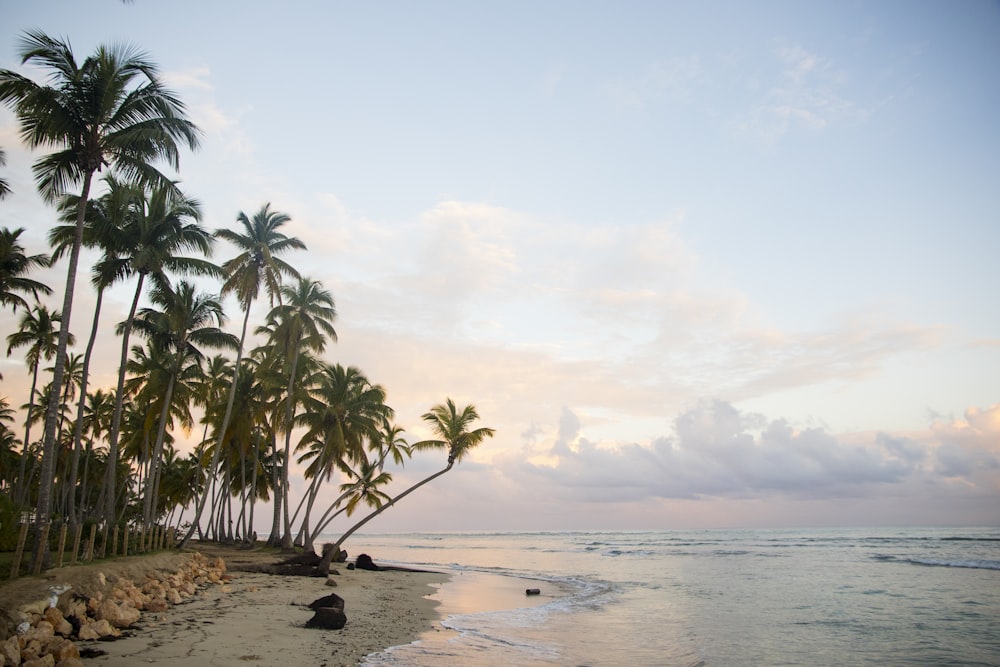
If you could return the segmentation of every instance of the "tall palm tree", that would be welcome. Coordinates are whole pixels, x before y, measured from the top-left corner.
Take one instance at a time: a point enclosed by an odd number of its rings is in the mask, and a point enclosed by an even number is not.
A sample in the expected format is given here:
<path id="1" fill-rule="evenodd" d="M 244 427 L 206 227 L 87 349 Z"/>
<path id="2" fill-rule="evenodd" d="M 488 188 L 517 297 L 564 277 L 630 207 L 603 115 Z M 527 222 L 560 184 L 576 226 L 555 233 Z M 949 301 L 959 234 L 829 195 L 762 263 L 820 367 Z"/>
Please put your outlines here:
<path id="1" fill-rule="evenodd" d="M 208 231 L 200 225 L 200 204 L 195 200 L 179 195 L 172 186 L 153 186 L 134 207 L 134 213 L 128 217 L 115 245 L 120 259 L 127 263 L 120 271 L 138 277 L 129 313 L 120 329 L 122 345 L 116 394 L 116 406 L 108 439 L 109 445 L 108 488 L 115 488 L 116 464 L 119 452 L 119 439 L 124 397 L 125 370 L 127 363 L 131 328 L 147 276 L 157 289 L 168 285 L 167 271 L 198 275 L 218 275 L 219 268 L 204 258 L 180 255 L 186 251 L 194 251 L 207 256 L 211 254 L 214 241 Z M 112 521 L 116 515 L 113 497 L 107 497 L 104 518 Z"/>
<path id="2" fill-rule="evenodd" d="M 289 215 L 270 210 L 270 203 L 266 203 L 251 219 L 242 210 L 237 217 L 237 222 L 243 227 L 243 233 L 227 229 L 219 229 L 215 235 L 237 247 L 239 254 L 222 265 L 226 277 L 220 294 L 234 293 L 244 311 L 244 315 L 235 364 L 226 407 L 218 433 L 220 440 L 216 442 L 210 470 L 215 470 L 222 450 L 221 440 L 228 428 L 235 398 L 237 378 L 241 364 L 251 306 L 259 294 L 262 284 L 266 290 L 273 308 L 276 297 L 280 298 L 279 290 L 284 276 L 299 279 L 299 272 L 277 256 L 291 249 L 305 249 L 305 243 L 278 230 L 290 220 Z M 207 484 L 205 490 L 196 507 L 195 516 L 187 533 L 179 548 L 185 548 L 198 526 L 209 493 Z"/>
<path id="3" fill-rule="evenodd" d="M 280 291 L 283 301 L 270 312 L 277 325 L 275 331 L 276 337 L 280 341 L 289 360 L 287 380 L 284 428 L 285 433 L 284 454 L 285 463 L 282 475 L 284 529 L 281 546 L 286 549 L 293 548 L 289 507 L 289 480 L 291 433 L 294 425 L 296 376 L 301 349 L 322 353 L 328 340 L 336 343 L 337 335 L 332 323 L 336 317 L 336 309 L 332 294 L 324 288 L 320 282 L 304 277 L 293 286 L 282 286 Z"/>
<path id="4" fill-rule="evenodd" d="M 77 478 L 82 447 L 84 414 L 86 405 L 90 365 L 97 337 L 105 290 L 118 281 L 127 277 L 129 270 L 128 258 L 120 255 L 125 249 L 122 244 L 122 230 L 127 227 L 142 198 L 142 188 L 126 183 L 109 174 L 104 180 L 108 187 L 107 192 L 99 198 L 88 203 L 83 239 L 85 247 L 100 249 L 103 257 L 93 266 L 91 281 L 97 291 L 90 335 L 84 355 L 76 420 L 74 426 L 72 459 L 70 473 L 72 480 Z M 66 196 L 61 201 L 62 220 L 65 224 L 54 227 L 49 234 L 50 245 L 54 248 L 52 262 L 71 250 L 76 234 L 75 218 L 79 203 L 76 196 Z M 76 494 L 71 494 L 68 511 L 71 524 L 75 526 L 78 516 L 76 509 Z"/>
<path id="5" fill-rule="evenodd" d="M 15 500 L 17 504 L 23 504 L 27 488 L 23 470 L 27 457 L 27 448 L 31 445 L 30 428 L 32 424 L 39 367 L 42 360 L 50 360 L 56 355 L 59 335 L 56 327 L 62 316 L 57 312 L 51 312 L 43 305 L 37 303 L 34 307 L 22 314 L 18 330 L 7 337 L 8 344 L 7 353 L 9 357 L 13 350 L 20 347 L 27 347 L 26 360 L 32 375 L 32 380 L 27 408 L 24 443 L 25 450 L 20 462 L 21 468 Z"/>
<path id="6" fill-rule="evenodd" d="M 0 231 L 0 306 L 11 306 L 15 311 L 19 306 L 28 310 L 29 304 L 20 294 L 31 293 L 37 302 L 39 293 L 47 295 L 51 293 L 51 289 L 43 283 L 26 277 L 32 270 L 49 266 L 51 260 L 45 255 L 27 255 L 19 240 L 20 235 L 24 232 L 24 228 L 19 228 L 12 231 L 3 227 Z"/>
<path id="7" fill-rule="evenodd" d="M 190 365 L 199 363 L 204 357 L 201 347 L 220 349 L 235 349 L 238 343 L 236 337 L 220 329 L 226 319 L 220 302 L 211 295 L 197 293 L 194 284 L 181 281 L 174 290 L 165 285 L 158 285 L 151 295 L 151 302 L 161 309 L 145 308 L 135 320 L 136 329 L 156 345 L 172 352 L 174 359 L 169 383 L 165 393 L 155 446 L 151 460 L 152 468 L 147 477 L 144 504 L 144 518 L 148 525 L 156 516 L 158 468 L 161 456 L 171 398 L 176 384 L 187 376 L 197 377 Z"/>
<path id="8" fill-rule="evenodd" d="M 52 38 L 38 29 L 24 33 L 20 46 L 21 64 L 37 63 L 48 69 L 50 85 L 43 85 L 8 69 L 0 70 L 0 102 L 13 108 L 20 123 L 22 140 L 31 148 L 51 147 L 56 150 L 38 160 L 33 167 L 38 187 L 46 201 L 54 202 L 72 186 L 81 185 L 75 242 L 70 252 L 62 310 L 63 319 L 55 361 L 54 386 L 46 419 L 37 518 L 39 528 L 48 521 L 54 466 L 57 403 L 61 391 L 75 285 L 86 210 L 94 173 L 109 165 L 131 179 L 162 182 L 164 178 L 151 164 L 162 158 L 177 170 L 180 142 L 194 149 L 198 144 L 198 129 L 184 117 L 184 104 L 160 82 L 156 66 L 140 51 L 129 45 L 101 46 L 79 65 L 68 42 Z M 36 531 L 35 559 L 38 564 L 45 554 L 39 539 L 42 531 Z"/>
<path id="9" fill-rule="evenodd" d="M 335 553 L 351 535 L 367 523 L 414 491 L 451 470 L 468 452 L 489 437 L 493 437 L 495 430 L 486 426 L 470 430 L 471 425 L 480 418 L 476 409 L 471 403 L 459 411 L 452 399 L 448 398 L 445 403 L 434 406 L 430 411 L 421 416 L 431 427 L 438 438 L 418 442 L 411 445 L 413 450 L 436 449 L 447 449 L 448 455 L 446 467 L 413 485 L 392 499 L 379 506 L 362 520 L 353 526 L 337 540 L 334 547 Z"/>

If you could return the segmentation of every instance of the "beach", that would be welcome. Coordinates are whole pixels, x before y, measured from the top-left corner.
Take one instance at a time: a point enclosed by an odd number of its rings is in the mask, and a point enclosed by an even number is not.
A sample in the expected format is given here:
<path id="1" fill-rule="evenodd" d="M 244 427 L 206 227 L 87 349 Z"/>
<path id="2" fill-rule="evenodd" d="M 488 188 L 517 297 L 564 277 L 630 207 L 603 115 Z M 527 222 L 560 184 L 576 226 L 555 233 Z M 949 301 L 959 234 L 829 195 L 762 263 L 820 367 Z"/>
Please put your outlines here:
<path id="1" fill-rule="evenodd" d="M 130 635 L 111 642 L 90 642 L 88 647 L 102 649 L 107 654 L 86 660 L 86 664 L 126 667 L 140 663 L 198 667 L 202 666 L 229 667 L 257 663 L 264 665 L 297 664 L 325 665 L 329 667 L 357 665 L 367 654 L 417 639 L 422 634 L 435 631 L 435 602 L 424 597 L 434 591 L 430 584 L 443 581 L 447 575 L 437 573 L 394 571 L 376 572 L 338 568 L 337 587 L 326 587 L 324 578 L 273 575 L 233 571 L 229 582 L 220 586 L 210 586 L 190 600 L 161 613 L 145 614 Z M 348 623 L 342 630 L 323 630 L 303 627 L 313 615 L 307 604 L 332 592 L 344 598 Z"/>
<path id="2" fill-rule="evenodd" d="M 149 572 L 174 572 L 198 552 L 213 562 L 220 558 L 226 563 L 224 576 L 218 582 L 203 585 L 192 595 L 161 611 L 143 611 L 138 621 L 123 630 L 122 637 L 112 640 L 75 640 L 85 664 L 123 667 L 138 664 L 231 666 L 258 663 L 263 665 L 313 664 L 327 667 L 357 665 L 366 655 L 422 638 L 449 634 L 437 621 L 436 602 L 428 597 L 450 577 L 446 572 L 348 569 L 345 563 L 335 564 L 328 578 L 266 574 L 240 570 L 279 562 L 289 555 L 259 548 L 248 550 L 203 543 L 184 553 L 169 551 L 150 555 L 125 557 L 49 570 L 40 577 L 23 577 L 0 587 L 0 605 L 10 619 L 22 605 L 44 598 L 49 585 L 71 586 L 71 591 L 90 594 L 99 588 L 97 581 L 142 583 Z M 347 624 L 339 631 L 304 627 L 313 614 L 308 604 L 333 592 L 344 599 Z"/>

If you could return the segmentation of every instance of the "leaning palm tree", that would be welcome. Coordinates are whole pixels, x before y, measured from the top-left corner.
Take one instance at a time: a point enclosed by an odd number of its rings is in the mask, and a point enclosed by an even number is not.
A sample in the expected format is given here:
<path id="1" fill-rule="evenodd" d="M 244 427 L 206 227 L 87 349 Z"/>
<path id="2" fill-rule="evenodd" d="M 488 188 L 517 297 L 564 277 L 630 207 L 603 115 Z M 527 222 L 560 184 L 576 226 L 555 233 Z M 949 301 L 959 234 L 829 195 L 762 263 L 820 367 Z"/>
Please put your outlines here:
<path id="1" fill-rule="evenodd" d="M 226 276 L 221 292 L 223 296 L 233 292 L 245 312 L 225 412 L 223 416 L 210 468 L 213 472 L 217 466 L 222 451 L 221 440 L 228 428 L 235 398 L 237 378 L 242 360 L 251 306 L 264 285 L 272 306 L 280 295 L 279 291 L 283 277 L 300 278 L 298 271 L 277 256 L 290 249 L 305 249 L 305 243 L 278 230 L 291 219 L 288 215 L 271 210 L 268 202 L 250 219 L 242 210 L 237 217 L 237 222 L 243 227 L 243 233 L 227 229 L 221 229 L 216 232 L 216 237 L 229 242 L 238 248 L 239 254 L 223 264 L 222 269 Z M 208 484 L 197 504 L 195 514 L 188 531 L 181 543 L 180 548 L 186 547 L 197 528 L 210 491 Z"/>
<path id="2" fill-rule="evenodd" d="M 8 336 L 7 354 L 9 357 L 13 350 L 20 347 L 27 347 L 26 360 L 32 375 L 32 379 L 26 417 L 24 443 L 25 451 L 20 463 L 21 467 L 15 499 L 16 504 L 23 504 L 27 488 L 23 467 L 27 458 L 27 448 L 31 445 L 30 429 L 34 419 L 35 397 L 40 363 L 44 360 L 49 360 L 56 356 L 58 337 L 56 326 L 61 320 L 60 312 L 50 312 L 44 305 L 36 304 L 33 308 L 22 314 L 18 330 Z"/>
<path id="3" fill-rule="evenodd" d="M 19 307 L 28 309 L 30 304 L 20 295 L 31 293 L 37 302 L 39 293 L 47 295 L 51 293 L 51 289 L 42 283 L 26 277 L 32 270 L 49 266 L 50 261 L 47 255 L 27 255 L 19 239 L 25 228 L 19 228 L 12 231 L 4 227 L 0 231 L 0 306 L 11 306 L 15 311 Z"/>
<path id="4" fill-rule="evenodd" d="M 284 302 L 275 307 L 269 316 L 276 322 L 275 336 L 282 343 L 289 362 L 285 396 L 286 400 L 284 426 L 285 436 L 282 481 L 284 524 L 282 547 L 288 549 L 293 548 L 289 504 L 289 480 L 291 433 L 294 425 L 296 377 L 301 350 L 310 350 L 320 354 L 325 348 L 328 339 L 336 343 L 337 335 L 332 323 L 337 316 L 333 296 L 318 281 L 302 277 L 295 286 L 281 286 L 280 293 Z"/>
<path id="5" fill-rule="evenodd" d="M 421 418 L 430 424 L 438 438 L 417 442 L 410 446 L 413 450 L 434 449 L 447 449 L 448 455 L 446 467 L 415 484 L 387 502 L 383 503 L 340 537 L 334 545 L 334 552 L 338 551 L 344 542 L 355 532 L 371 520 L 417 489 L 446 473 L 470 451 L 488 437 L 493 437 L 495 429 L 485 427 L 469 430 L 471 425 L 480 418 L 474 405 L 468 405 L 458 412 L 454 402 L 449 397 L 444 404 L 436 405 Z"/>
<path id="6" fill-rule="evenodd" d="M 138 331 L 160 348 L 170 350 L 174 358 L 168 385 L 165 392 L 155 445 L 151 460 L 151 469 L 147 476 L 144 503 L 144 519 L 148 526 L 157 515 L 157 491 L 158 469 L 161 456 L 171 400 L 175 386 L 189 375 L 194 379 L 197 375 L 191 364 L 199 363 L 205 356 L 200 348 L 235 349 L 237 345 L 236 337 L 222 330 L 225 318 L 221 304 L 211 295 L 197 293 L 194 285 L 181 281 L 174 290 L 165 285 L 159 285 L 150 296 L 155 307 L 143 309 L 134 323 Z"/>
<path id="7" fill-rule="evenodd" d="M 76 184 L 81 186 L 75 238 L 69 257 L 62 309 L 63 318 L 55 361 L 54 390 L 50 397 L 45 428 L 37 520 L 39 528 L 48 521 L 54 472 L 55 441 L 59 396 L 61 391 L 78 262 L 82 243 L 84 220 L 94 173 L 110 165 L 130 179 L 160 182 L 166 179 L 151 163 L 164 158 L 177 170 L 180 142 L 194 149 L 198 143 L 198 129 L 184 117 L 184 104 L 160 82 L 157 69 L 144 53 L 129 45 L 101 46 L 82 63 L 78 63 L 68 42 L 50 37 L 38 29 L 24 33 L 20 45 L 21 63 L 40 63 L 50 72 L 48 86 L 9 70 L 0 70 L 0 102 L 13 108 L 20 124 L 22 140 L 31 148 L 52 147 L 56 151 L 39 159 L 33 167 L 39 190 L 47 201 L 54 202 Z M 38 530 L 34 552 L 36 564 L 45 556 Z"/>

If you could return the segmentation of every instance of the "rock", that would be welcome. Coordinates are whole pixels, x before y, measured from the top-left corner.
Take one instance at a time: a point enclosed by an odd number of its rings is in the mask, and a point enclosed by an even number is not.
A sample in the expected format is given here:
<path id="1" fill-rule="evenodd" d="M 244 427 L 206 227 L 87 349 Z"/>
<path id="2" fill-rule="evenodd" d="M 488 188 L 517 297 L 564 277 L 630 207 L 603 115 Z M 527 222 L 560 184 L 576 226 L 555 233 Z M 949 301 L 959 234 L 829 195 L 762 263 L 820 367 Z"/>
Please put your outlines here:
<path id="1" fill-rule="evenodd" d="M 530 588 L 525 590 L 525 594 L 529 596 L 540 595 L 540 589 L 536 588 Z"/>
<path id="2" fill-rule="evenodd" d="M 84 664 L 80 658 L 67 658 L 56 663 L 55 667 L 85 667 Z"/>
<path id="3" fill-rule="evenodd" d="M 129 626 L 138 621 L 142 613 L 130 605 L 117 603 L 109 599 L 103 601 L 95 616 L 99 620 L 105 619 L 113 626 L 117 628 L 124 628 Z"/>
<path id="4" fill-rule="evenodd" d="M 354 563 L 348 563 L 346 567 L 347 567 L 348 570 L 355 570 L 356 568 Z"/>
<path id="5" fill-rule="evenodd" d="M 28 660 L 22 663 L 22 667 L 55 667 L 55 660 L 52 655 L 48 654 L 34 659 Z"/>
<path id="6" fill-rule="evenodd" d="M 325 586 L 331 587 L 335 587 L 338 585 L 337 581 L 333 578 L 328 576 L 328 577 L 325 582 Z"/>
<path id="7" fill-rule="evenodd" d="M 355 565 L 357 569 L 373 571 L 379 571 L 380 568 L 374 563 L 369 555 L 360 553 L 356 560 Z"/>
<path id="8" fill-rule="evenodd" d="M 91 640 L 102 639 L 106 637 L 116 637 L 121 635 L 120 630 L 114 627 L 104 618 L 82 626 L 78 635 L 81 640 Z"/>
<path id="9" fill-rule="evenodd" d="M 80 658 L 79 650 L 73 642 L 67 639 L 63 638 L 57 640 L 46 647 L 46 653 L 53 656 L 56 664 L 68 658 Z"/>
<path id="10" fill-rule="evenodd" d="M 166 599 L 157 597 L 150 600 L 145 606 L 145 611 L 156 613 L 161 613 L 167 610 L 169 606 Z"/>
<path id="11" fill-rule="evenodd" d="M 310 628 L 331 629 L 341 629 L 346 625 L 347 619 L 342 609 L 327 607 L 321 607 L 314 610 L 314 615 L 310 620 L 306 622 L 305 626 Z"/>
<path id="12" fill-rule="evenodd" d="M 345 602 L 343 598 L 335 594 L 330 594 L 315 600 L 307 606 L 314 610 L 321 608 L 333 608 L 343 610 L 345 606 Z"/>
<path id="13" fill-rule="evenodd" d="M 55 606 L 46 610 L 44 615 L 44 619 L 53 626 L 55 633 L 65 637 L 71 635 L 73 631 L 73 627 L 71 623 L 65 619 L 61 610 Z"/>
<path id="14" fill-rule="evenodd" d="M 20 665 L 21 661 L 21 653 L 19 639 L 17 636 L 12 636 L 0 644 L 0 664 L 9 665 Z"/>

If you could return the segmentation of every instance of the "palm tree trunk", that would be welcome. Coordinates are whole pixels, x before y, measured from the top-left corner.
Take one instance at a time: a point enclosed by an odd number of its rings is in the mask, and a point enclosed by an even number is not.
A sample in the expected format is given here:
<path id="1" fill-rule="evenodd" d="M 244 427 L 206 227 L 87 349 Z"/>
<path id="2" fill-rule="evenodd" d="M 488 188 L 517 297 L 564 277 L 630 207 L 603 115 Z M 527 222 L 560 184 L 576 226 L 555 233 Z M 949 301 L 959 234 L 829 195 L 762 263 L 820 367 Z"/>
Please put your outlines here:
<path id="1" fill-rule="evenodd" d="M 32 373 L 32 382 L 29 395 L 29 399 L 25 427 L 25 436 L 23 444 L 22 453 L 19 463 L 19 470 L 17 488 L 15 494 L 15 504 L 19 506 L 24 505 L 29 484 L 26 478 L 26 464 L 29 452 L 30 442 L 30 432 L 37 382 L 39 360 L 36 360 L 33 366 Z"/>
<path id="2" fill-rule="evenodd" d="M 284 498 L 284 528 L 281 545 L 283 549 L 291 549 L 293 546 L 291 532 L 291 526 L 289 510 L 289 490 L 290 447 L 292 424 L 294 418 L 295 404 L 293 396 L 298 359 L 298 344 L 294 348 L 286 395 L 286 415 L 284 452 L 285 460 L 282 473 L 282 487 Z"/>
<path id="3" fill-rule="evenodd" d="M 173 372 L 170 377 L 165 395 L 153 453 L 150 459 L 150 470 L 147 476 L 147 483 L 144 501 L 144 520 L 147 527 L 151 527 L 156 514 L 160 463 L 171 401 L 181 360 L 178 351 L 178 358 Z"/>
<path id="4" fill-rule="evenodd" d="M 123 331 L 123 336 L 117 387 L 115 397 L 115 407 L 109 437 L 109 450 L 105 484 L 109 489 L 114 489 L 116 484 L 116 471 L 119 454 L 119 437 L 124 399 L 124 386 L 129 348 L 129 339 L 132 325 L 138 304 L 145 275 L 140 272 L 138 282 L 129 313 Z M 115 493 L 108 493 L 105 500 L 104 519 L 111 522 L 115 521 L 116 516 L 115 503 Z"/>
<path id="5" fill-rule="evenodd" d="M 448 465 L 443 469 L 412 486 L 388 502 L 372 512 L 359 522 L 352 527 L 338 539 L 334 546 L 335 553 L 339 550 L 343 543 L 356 531 L 406 496 L 424 485 L 446 473 L 453 467 L 453 461 L 449 460 Z"/>
<path id="6" fill-rule="evenodd" d="M 229 391 L 226 409 L 216 442 L 216 446 L 209 470 L 214 472 L 218 463 L 223 440 L 230 421 L 235 399 L 236 390 L 250 312 L 250 306 L 248 302 L 245 312 L 236 361 L 234 365 L 233 378 Z M 208 496 L 203 494 L 197 505 L 195 516 L 187 533 L 177 549 L 185 549 L 194 532 L 195 527 L 200 520 Z"/>
<path id="7" fill-rule="evenodd" d="M 76 422 L 74 426 L 73 447 L 73 454 L 70 475 L 75 490 L 70 497 L 68 516 L 70 520 L 70 527 L 74 528 L 79 521 L 76 508 L 76 491 L 75 487 L 78 474 L 79 459 L 82 446 L 82 437 L 90 362 L 96 341 L 104 289 L 99 287 L 97 294 L 93 322 L 90 336 L 84 356 L 80 390 L 80 399 L 78 405 Z"/>
<path id="8" fill-rule="evenodd" d="M 78 262 L 83 239 L 84 221 L 91 185 L 93 171 L 88 169 L 83 176 L 83 185 L 78 207 L 74 239 L 69 259 L 64 297 L 61 313 L 61 322 L 54 367 L 52 386 L 46 415 L 36 521 L 36 534 L 33 552 L 35 570 L 47 558 L 47 546 L 41 543 L 42 528 L 48 523 L 51 504 L 51 496 L 54 471 L 57 418 L 59 414 L 58 403 L 60 399 L 65 369 Z"/>
<path id="9" fill-rule="evenodd" d="M 274 463 L 272 467 L 273 514 L 271 532 L 268 541 L 268 545 L 277 547 L 280 543 L 280 520 L 281 518 L 282 496 L 280 488 L 280 478 L 279 461 L 276 435 L 272 434 L 271 438 L 272 456 Z"/>

